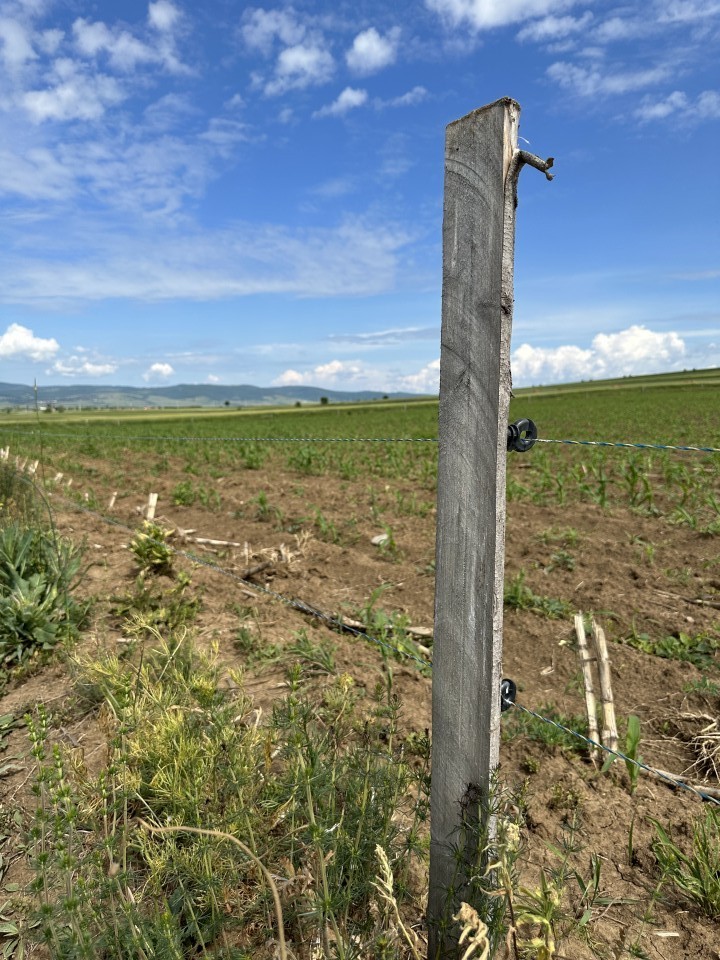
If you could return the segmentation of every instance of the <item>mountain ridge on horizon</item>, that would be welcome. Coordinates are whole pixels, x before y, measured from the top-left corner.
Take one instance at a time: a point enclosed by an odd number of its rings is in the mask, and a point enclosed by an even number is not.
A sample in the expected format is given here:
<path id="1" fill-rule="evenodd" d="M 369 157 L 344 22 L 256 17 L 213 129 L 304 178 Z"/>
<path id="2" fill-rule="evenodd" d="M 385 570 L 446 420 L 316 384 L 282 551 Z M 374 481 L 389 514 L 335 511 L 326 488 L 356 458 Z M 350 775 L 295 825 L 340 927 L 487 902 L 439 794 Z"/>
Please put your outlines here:
<path id="1" fill-rule="evenodd" d="M 258 387 L 250 384 L 227 385 L 202 383 L 139 387 L 116 385 L 75 384 L 71 385 L 43 385 L 37 387 L 37 401 L 42 408 L 49 405 L 134 408 L 138 407 L 235 406 L 293 405 L 298 402 L 319 403 L 323 397 L 336 402 L 357 402 L 378 399 L 415 399 L 426 395 L 406 392 L 361 391 L 341 391 L 303 385 Z M 36 395 L 34 386 L 0 382 L 0 406 L 13 407 L 35 405 Z"/>

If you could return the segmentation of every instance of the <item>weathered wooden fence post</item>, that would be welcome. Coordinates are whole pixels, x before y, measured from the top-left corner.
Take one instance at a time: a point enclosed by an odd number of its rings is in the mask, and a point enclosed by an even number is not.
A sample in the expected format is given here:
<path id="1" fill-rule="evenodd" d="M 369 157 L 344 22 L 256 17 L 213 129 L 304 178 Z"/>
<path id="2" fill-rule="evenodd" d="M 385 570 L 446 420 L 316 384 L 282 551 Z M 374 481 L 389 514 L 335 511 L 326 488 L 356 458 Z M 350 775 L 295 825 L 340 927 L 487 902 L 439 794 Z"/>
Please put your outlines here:
<path id="1" fill-rule="evenodd" d="M 542 161 L 516 149 L 520 105 L 507 97 L 475 111 L 449 125 L 446 132 L 438 488 L 433 686 L 430 887 L 428 911 L 430 960 L 457 957 L 457 927 L 452 918 L 462 900 L 470 898 L 471 878 L 483 872 L 483 839 L 491 779 L 498 762 L 499 747 L 507 438 L 507 420 L 511 384 L 509 354 L 513 305 L 513 261 L 517 172 L 525 161 L 546 171 L 553 161 Z"/>

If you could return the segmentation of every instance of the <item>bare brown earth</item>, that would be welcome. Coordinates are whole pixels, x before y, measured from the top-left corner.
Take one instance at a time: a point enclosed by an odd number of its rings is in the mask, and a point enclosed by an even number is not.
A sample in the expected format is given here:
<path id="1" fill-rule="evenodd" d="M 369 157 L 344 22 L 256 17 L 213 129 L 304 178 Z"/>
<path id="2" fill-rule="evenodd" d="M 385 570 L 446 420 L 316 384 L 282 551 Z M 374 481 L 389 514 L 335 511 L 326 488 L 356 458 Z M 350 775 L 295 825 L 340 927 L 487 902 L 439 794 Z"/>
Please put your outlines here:
<path id="1" fill-rule="evenodd" d="M 142 464 L 128 457 L 121 480 L 109 473 L 92 481 L 100 512 L 105 512 L 111 490 L 122 487 L 111 515 L 118 527 L 76 508 L 57 492 L 52 499 L 60 532 L 85 546 L 89 566 L 80 591 L 103 601 L 95 607 L 93 628 L 83 642 L 88 647 L 119 648 L 123 636 L 108 612 L 107 598 L 131 590 L 138 568 L 127 546 L 150 488 L 160 493 L 158 515 L 168 527 L 196 530 L 196 536 L 241 542 L 242 547 L 184 546 L 236 576 L 267 560 L 271 564 L 247 583 L 178 557 L 177 567 L 188 571 L 203 600 L 196 627 L 200 640 L 217 640 L 222 658 L 231 666 L 244 662 L 234 643 L 240 623 L 238 606 L 255 608 L 253 628 L 260 632 L 263 646 L 286 644 L 300 627 L 335 644 L 337 670 L 351 673 L 359 687 L 371 690 L 383 676 L 381 655 L 366 641 L 344 635 L 262 593 L 262 587 L 306 602 L 328 614 L 352 616 L 378 587 L 385 587 L 377 606 L 407 614 L 412 625 L 433 626 L 434 493 L 397 481 L 306 476 L 270 467 L 204 482 L 221 497 L 218 510 L 173 506 L 170 493 L 185 475 L 178 462 L 159 478 L 149 480 Z M 689 741 L 705 722 L 691 717 L 718 716 L 718 698 L 686 690 L 703 673 L 691 664 L 650 656 L 619 642 L 634 630 L 654 636 L 718 630 L 719 610 L 692 602 L 700 597 L 720 597 L 720 546 L 717 539 L 621 508 L 602 510 L 592 505 L 545 506 L 519 501 L 510 504 L 507 528 L 507 577 L 522 570 L 535 594 L 568 600 L 574 610 L 593 612 L 610 639 L 614 691 L 621 732 L 630 713 L 641 718 L 641 755 L 648 764 L 701 781 Z M 651 960 L 720 959 L 720 936 L 715 925 L 665 890 L 643 923 L 658 876 L 651 845 L 653 818 L 671 827 L 679 840 L 687 844 L 691 820 L 702 812 L 703 802 L 644 774 L 633 797 L 621 762 L 604 774 L 580 753 L 555 749 L 518 735 L 501 743 L 501 778 L 523 791 L 527 809 L 522 882 L 536 887 L 539 866 L 554 859 L 547 844 L 557 842 L 574 810 L 580 817 L 582 849 L 574 861 L 587 874 L 591 852 L 602 858 L 602 894 L 625 902 L 596 910 L 590 931 L 604 957 L 621 957 L 636 939 Z M 566 716 L 582 715 L 584 705 L 571 619 L 552 620 L 530 610 L 506 610 L 504 674 L 518 682 L 518 702 L 543 713 L 552 707 Z M 0 704 L 0 713 L 20 715 L 39 701 L 52 701 L 55 710 L 72 690 L 66 667 L 56 662 L 8 688 Z M 403 703 L 405 730 L 424 732 L 431 723 L 431 682 L 409 661 L 394 664 L 394 683 Z M 4 777 L 5 809 L 19 808 L 26 822 L 32 811 L 27 737 L 22 728 L 12 731 L 5 757 L 19 756 L 19 768 Z M 83 748 L 90 769 L 104 762 L 103 735 L 93 716 L 70 717 L 58 735 L 68 743 Z M 284 688 L 285 666 L 246 662 L 248 691 L 265 706 Z M 385 555 L 370 541 L 389 524 L 398 549 L 397 556 Z M 577 531 L 577 544 L 545 543 L 541 535 L 571 527 Z M 4 883 L 23 883 L 28 875 L 18 848 Z M 258 520 L 255 499 L 262 490 L 282 515 Z M 316 510 L 339 531 L 340 543 L 325 542 L 314 519 Z M 578 960 L 592 955 L 587 945 L 574 939 L 560 947 L 563 955 Z M 559 548 L 574 559 L 574 569 L 549 568 Z M 634 821 L 634 855 L 629 863 L 627 834 Z M 709 670 L 709 681 L 720 681 L 718 670 Z M 398 491 L 406 493 L 405 505 L 399 509 Z"/>

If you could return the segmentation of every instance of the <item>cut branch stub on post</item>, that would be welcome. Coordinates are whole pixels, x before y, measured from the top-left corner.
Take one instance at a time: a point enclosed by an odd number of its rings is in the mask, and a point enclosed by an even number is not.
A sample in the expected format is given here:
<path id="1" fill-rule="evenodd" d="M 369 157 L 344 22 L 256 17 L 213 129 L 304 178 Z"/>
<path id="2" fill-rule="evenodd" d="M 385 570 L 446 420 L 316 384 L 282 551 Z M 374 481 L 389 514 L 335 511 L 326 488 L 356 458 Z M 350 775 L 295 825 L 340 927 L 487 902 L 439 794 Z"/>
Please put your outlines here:
<path id="1" fill-rule="evenodd" d="M 480 109 L 447 126 L 443 242 L 443 291 L 441 351 L 435 619 L 433 654 L 433 720 L 430 889 L 429 894 L 429 960 L 458 956 L 458 932 L 452 919 L 463 899 L 473 900 L 473 879 L 484 875 L 484 842 L 490 821 L 487 814 L 491 783 L 499 752 L 507 437 L 508 408 L 511 384 L 509 354 L 513 307 L 513 264 L 517 175 L 525 162 L 546 170 L 553 164 L 517 151 L 518 103 L 506 98 Z"/>

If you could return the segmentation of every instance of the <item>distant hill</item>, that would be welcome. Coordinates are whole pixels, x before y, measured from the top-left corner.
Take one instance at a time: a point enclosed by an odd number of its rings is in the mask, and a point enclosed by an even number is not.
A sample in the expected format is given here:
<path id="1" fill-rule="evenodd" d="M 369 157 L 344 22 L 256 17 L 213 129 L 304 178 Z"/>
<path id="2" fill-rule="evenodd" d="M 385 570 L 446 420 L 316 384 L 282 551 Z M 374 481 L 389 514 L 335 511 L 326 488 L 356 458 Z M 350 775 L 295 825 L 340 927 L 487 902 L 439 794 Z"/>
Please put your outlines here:
<path id="1" fill-rule="evenodd" d="M 281 405 L 293 405 L 297 403 L 319 403 L 324 396 L 331 402 L 358 402 L 382 399 L 410 399 L 418 396 L 410 393 L 396 393 L 384 394 L 378 391 L 336 391 L 307 386 L 261 387 L 246 385 L 181 384 L 167 387 L 145 387 L 78 385 L 38 386 L 38 400 L 39 407 L 48 406 L 114 408 L 202 407 Z M 19 384 L 0 383 L 0 407 L 35 406 L 35 393 L 33 387 Z"/>

